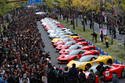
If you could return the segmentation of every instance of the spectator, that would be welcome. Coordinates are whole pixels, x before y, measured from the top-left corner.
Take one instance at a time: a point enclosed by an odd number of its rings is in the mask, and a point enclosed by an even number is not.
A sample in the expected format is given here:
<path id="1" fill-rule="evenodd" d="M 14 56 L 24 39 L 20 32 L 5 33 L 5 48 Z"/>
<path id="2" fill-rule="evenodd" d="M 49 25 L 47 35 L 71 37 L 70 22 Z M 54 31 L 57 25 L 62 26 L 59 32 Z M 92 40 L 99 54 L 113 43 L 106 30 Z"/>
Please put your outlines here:
<path id="1" fill-rule="evenodd" d="M 1 75 L 0 79 L 0 83 L 25 83 L 23 82 L 30 83 L 42 83 L 42 77 L 47 76 L 45 73 L 47 73 L 48 67 L 48 61 L 46 61 L 46 58 L 50 57 L 49 56 L 48 54 L 44 56 L 43 54 L 44 52 L 43 47 L 44 49 L 44 44 L 41 38 L 41 36 L 36 27 L 36 18 L 41 18 L 41 16 L 39 17 L 37 17 L 32 9 L 25 9 L 21 8 L 23 9 L 18 9 L 15 11 L 11 12 L 12 14 L 13 19 L 9 26 L 3 30 L 3 33 L 0 33 L 1 37 L 1 41 L 0 42 L 1 46 L 0 51 L 1 55 L 0 62 L 0 71 Z M 42 60 L 39 59 L 44 59 Z"/>
<path id="2" fill-rule="evenodd" d="M 54 67 L 50 64 L 48 65 L 49 67 L 48 68 L 48 72 L 47 77 L 48 75 L 48 83 L 57 83 L 57 82 L 56 78 L 57 80 Z"/>
<path id="3" fill-rule="evenodd" d="M 45 72 L 44 73 L 42 77 L 42 82 L 44 83 L 48 83 L 47 80 L 47 76 Z"/>
<path id="4" fill-rule="evenodd" d="M 69 72 L 68 67 L 65 67 L 63 73 L 64 79 L 64 83 L 69 83 Z"/>
<path id="5" fill-rule="evenodd" d="M 85 15 L 83 16 L 85 24 L 86 26 L 87 24 L 87 16 Z"/>
<path id="6" fill-rule="evenodd" d="M 58 83 L 64 83 L 63 74 L 63 73 L 62 69 L 59 69 L 58 72 Z"/>
<path id="7" fill-rule="evenodd" d="M 117 75 L 118 74 L 113 74 L 112 83 L 119 83 L 119 79 Z"/>
<path id="8" fill-rule="evenodd" d="M 102 32 L 101 30 L 100 37 L 101 42 L 103 42 L 104 37 L 103 30 Z"/>
<path id="9" fill-rule="evenodd" d="M 96 77 L 96 76 L 94 72 L 92 71 L 94 70 L 90 70 L 90 74 L 88 76 L 88 80 L 87 78 L 88 82 L 89 83 L 95 83 L 96 79 L 95 81 Z"/>
<path id="10" fill-rule="evenodd" d="M 80 69 L 79 72 L 78 76 L 79 78 L 79 83 L 86 83 L 87 81 L 86 80 L 86 76 L 82 69 Z"/>
<path id="11" fill-rule="evenodd" d="M 105 72 L 105 67 L 104 69 L 103 64 L 105 63 L 101 62 L 100 63 L 96 68 L 97 70 L 96 74 L 98 75 L 99 79 L 99 83 L 102 83 L 103 81 L 103 77 L 104 79 L 103 74 L 104 70 Z"/>
<path id="12" fill-rule="evenodd" d="M 105 42 L 106 48 L 109 48 L 109 40 L 107 34 L 105 37 Z"/>
<path id="13" fill-rule="evenodd" d="M 94 32 L 90 35 L 92 35 L 92 40 L 96 42 L 97 42 L 97 33 Z"/>
<path id="14" fill-rule="evenodd" d="M 72 66 L 69 70 L 69 75 L 70 83 L 77 83 L 78 81 L 78 69 L 76 68 L 76 64 L 72 64 Z"/>

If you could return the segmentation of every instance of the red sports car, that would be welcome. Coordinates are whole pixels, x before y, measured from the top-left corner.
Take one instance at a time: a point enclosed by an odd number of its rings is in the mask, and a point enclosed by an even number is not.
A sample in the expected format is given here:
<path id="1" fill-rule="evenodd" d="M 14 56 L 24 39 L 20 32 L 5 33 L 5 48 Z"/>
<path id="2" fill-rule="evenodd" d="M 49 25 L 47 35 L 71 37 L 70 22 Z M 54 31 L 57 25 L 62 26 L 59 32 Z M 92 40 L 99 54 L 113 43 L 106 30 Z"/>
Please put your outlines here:
<path id="1" fill-rule="evenodd" d="M 65 28 L 66 27 L 62 24 L 58 23 L 56 23 L 57 26 L 61 28 Z"/>
<path id="2" fill-rule="evenodd" d="M 96 46 L 90 45 L 89 46 L 85 46 L 82 48 L 80 49 L 85 50 L 95 50 L 96 48 Z"/>
<path id="3" fill-rule="evenodd" d="M 73 40 L 77 42 L 75 43 L 81 42 L 83 43 L 81 44 L 86 44 L 87 43 L 88 45 L 87 41 L 86 43 L 84 38 L 73 39 L 71 40 L 69 37 L 70 41 L 73 41 Z M 62 41 L 54 42 L 53 44 L 54 46 L 63 45 L 67 42 L 68 42 L 65 38 L 63 42 L 63 39 Z M 80 44 L 82 43 L 78 43 Z"/>
<path id="4" fill-rule="evenodd" d="M 104 81 L 108 81 L 112 80 L 113 76 L 113 75 L 117 75 L 120 79 L 121 78 L 125 77 L 125 65 L 119 64 L 114 64 L 110 66 L 108 65 L 104 65 L 105 71 L 103 72 L 104 80 Z M 94 72 L 95 74 L 97 71 L 97 69 L 96 69 L 98 65 L 97 64 L 93 66 L 89 69 L 92 69 Z"/>
<path id="5" fill-rule="evenodd" d="M 67 49 L 61 49 L 59 52 L 60 54 L 67 53 L 72 50 L 78 49 L 85 50 L 95 50 L 97 48 L 94 46 L 84 46 L 76 44 L 71 46 Z"/>
<path id="6" fill-rule="evenodd" d="M 70 41 L 68 42 L 63 45 L 59 45 L 55 48 L 59 50 L 61 49 L 65 49 L 68 48 L 72 45 L 76 44 L 76 42 L 74 41 Z"/>
<path id="7" fill-rule="evenodd" d="M 63 41 L 57 41 L 59 42 L 55 42 L 54 41 L 53 46 L 61 45 L 64 45 L 66 43 Z"/>
<path id="8" fill-rule="evenodd" d="M 88 42 L 84 41 L 80 42 L 77 42 L 77 44 L 85 46 L 88 46 L 90 44 Z"/>
<path id="9" fill-rule="evenodd" d="M 87 52 L 87 49 L 84 53 L 84 55 L 99 55 L 101 53 L 97 50 L 88 50 Z"/>
<path id="10" fill-rule="evenodd" d="M 58 52 L 61 54 L 67 53 L 71 51 L 72 50 L 74 50 L 82 48 L 84 46 L 77 44 L 71 46 L 67 49 L 62 49 Z"/>
<path id="11" fill-rule="evenodd" d="M 68 42 L 70 41 L 74 41 L 74 40 L 70 38 L 66 38 L 62 40 L 60 40 L 58 41 L 53 43 L 54 46 L 63 45 Z"/>
<path id="12" fill-rule="evenodd" d="M 44 26 L 44 27 L 46 31 L 50 30 L 51 28 L 51 26 L 47 25 Z"/>
<path id="13" fill-rule="evenodd" d="M 83 50 L 74 50 L 72 51 L 66 55 L 64 54 L 60 55 L 57 59 L 59 62 L 60 63 L 67 63 L 72 60 L 76 58 L 78 59 L 81 58 L 84 52 Z"/>
<path id="14" fill-rule="evenodd" d="M 87 51 L 78 49 L 79 50 L 71 50 L 70 52 L 62 54 L 57 58 L 59 60 L 57 61 L 64 62 L 68 62 L 77 58 L 78 59 L 82 57 L 82 56 L 89 55 L 99 55 L 99 52 L 96 50 L 91 50 Z"/>
<path id="15" fill-rule="evenodd" d="M 79 38 L 77 39 L 73 39 L 77 42 L 81 42 L 86 40 L 83 38 Z"/>
<path id="16" fill-rule="evenodd" d="M 59 51 L 59 53 L 62 55 L 62 54 L 67 54 L 73 51 L 73 50 L 78 50 L 79 49 L 79 50 L 83 50 L 84 51 L 84 55 L 99 55 L 100 53 L 98 50 L 84 50 L 82 49 L 82 47 L 78 47 L 78 48 L 73 48 L 73 46 L 75 46 L 75 45 L 70 46 L 69 48 L 65 48 Z M 65 50 L 65 49 L 67 49 Z M 72 47 L 72 48 L 71 47 Z M 73 48 L 73 49 L 72 49 Z"/>

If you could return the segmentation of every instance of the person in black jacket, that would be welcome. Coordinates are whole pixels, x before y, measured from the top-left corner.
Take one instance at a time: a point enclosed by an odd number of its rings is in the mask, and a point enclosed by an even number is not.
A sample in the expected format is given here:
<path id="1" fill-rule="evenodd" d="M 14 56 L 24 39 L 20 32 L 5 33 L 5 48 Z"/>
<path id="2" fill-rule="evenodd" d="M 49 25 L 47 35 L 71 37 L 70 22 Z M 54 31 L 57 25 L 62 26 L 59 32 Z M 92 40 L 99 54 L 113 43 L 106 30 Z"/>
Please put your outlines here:
<path id="1" fill-rule="evenodd" d="M 90 73 L 88 77 L 88 83 L 95 83 L 96 76 L 94 72 L 92 71 L 94 70 L 90 70 Z"/>
<path id="2" fill-rule="evenodd" d="M 86 76 L 82 69 L 80 69 L 79 72 L 78 76 L 79 80 L 79 83 L 86 83 Z"/>
<path id="3" fill-rule="evenodd" d="M 76 68 L 76 64 L 72 64 L 72 66 L 69 70 L 69 75 L 70 83 L 78 83 L 78 69 Z"/>
<path id="4" fill-rule="evenodd" d="M 100 77 L 99 78 L 100 83 L 102 83 L 103 79 L 104 79 L 103 72 L 105 71 L 105 67 L 102 65 L 105 63 L 101 62 L 100 63 L 96 68 L 97 70 L 96 74 Z"/>
<path id="5" fill-rule="evenodd" d="M 65 83 L 69 83 L 69 72 L 68 67 L 65 67 L 63 72 L 64 82 Z"/>

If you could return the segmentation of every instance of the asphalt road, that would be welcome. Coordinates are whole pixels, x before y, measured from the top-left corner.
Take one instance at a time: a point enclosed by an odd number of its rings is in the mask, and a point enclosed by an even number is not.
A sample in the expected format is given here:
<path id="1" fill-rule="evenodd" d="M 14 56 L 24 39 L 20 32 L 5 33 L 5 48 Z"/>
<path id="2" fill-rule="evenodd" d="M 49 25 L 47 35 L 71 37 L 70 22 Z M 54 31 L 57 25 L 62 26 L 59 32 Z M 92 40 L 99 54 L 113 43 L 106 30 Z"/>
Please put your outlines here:
<path id="1" fill-rule="evenodd" d="M 51 42 L 51 40 L 48 36 L 47 33 L 42 26 L 39 20 L 37 23 L 37 29 L 38 27 L 40 34 L 41 32 L 41 37 L 45 45 L 44 51 L 45 50 L 47 52 L 49 52 L 51 58 L 52 64 L 56 66 L 57 67 L 61 66 L 62 67 L 66 66 L 64 65 L 58 64 L 58 62 L 56 58 L 60 55 L 59 54 L 53 46 Z M 121 79 L 120 78 L 119 83 L 125 83 L 125 79 Z M 111 82 L 104 82 L 107 83 L 113 83 Z"/>
<path id="2" fill-rule="evenodd" d="M 40 34 L 41 32 L 41 37 L 45 45 L 45 46 L 44 50 L 50 54 L 52 64 L 56 66 L 57 67 L 63 67 L 66 65 L 62 65 L 58 64 L 58 62 L 56 58 L 60 55 L 59 54 L 53 46 L 51 42 L 51 39 L 49 38 L 47 33 L 42 26 L 39 20 L 37 23 L 37 29 L 38 27 Z"/>

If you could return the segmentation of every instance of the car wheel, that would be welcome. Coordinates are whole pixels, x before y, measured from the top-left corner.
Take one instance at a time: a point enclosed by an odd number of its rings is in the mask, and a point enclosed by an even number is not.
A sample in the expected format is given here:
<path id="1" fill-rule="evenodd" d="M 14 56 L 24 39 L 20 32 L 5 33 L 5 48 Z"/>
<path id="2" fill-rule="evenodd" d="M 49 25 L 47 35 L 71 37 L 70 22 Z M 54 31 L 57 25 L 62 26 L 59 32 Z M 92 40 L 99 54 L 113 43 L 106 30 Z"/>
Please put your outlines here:
<path id="1" fill-rule="evenodd" d="M 112 64 L 113 62 L 110 58 L 108 61 L 107 59 L 107 64 Z"/>
<path id="2" fill-rule="evenodd" d="M 75 58 L 74 56 L 74 60 L 78 60 L 78 59 L 77 55 Z"/>
<path id="3" fill-rule="evenodd" d="M 125 69 L 123 69 L 121 73 L 121 78 L 125 78 Z"/>

